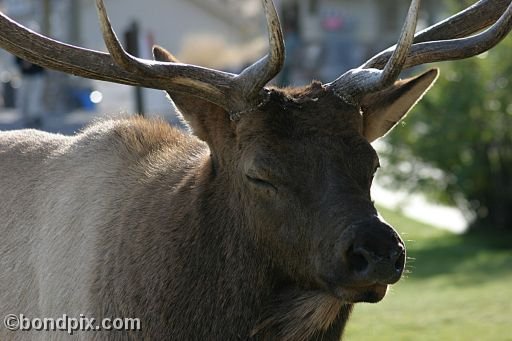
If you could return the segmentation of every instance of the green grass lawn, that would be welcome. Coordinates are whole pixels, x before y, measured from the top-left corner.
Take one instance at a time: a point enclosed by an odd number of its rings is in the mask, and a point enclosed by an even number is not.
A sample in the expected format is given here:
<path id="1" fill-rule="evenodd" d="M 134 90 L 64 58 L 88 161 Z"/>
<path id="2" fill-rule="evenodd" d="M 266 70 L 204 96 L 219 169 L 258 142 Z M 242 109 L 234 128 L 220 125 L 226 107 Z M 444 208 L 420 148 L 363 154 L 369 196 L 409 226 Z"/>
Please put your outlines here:
<path id="1" fill-rule="evenodd" d="M 396 227 L 406 242 L 409 257 L 406 277 L 393 287 L 384 300 L 377 304 L 357 304 L 346 330 L 343 340 L 415 340 L 463 341 L 474 340 L 496 341 L 512 340 L 512 234 L 490 234 L 476 233 L 460 236 L 419 223 L 387 210 L 380 209 L 381 213 L 389 223 Z"/>

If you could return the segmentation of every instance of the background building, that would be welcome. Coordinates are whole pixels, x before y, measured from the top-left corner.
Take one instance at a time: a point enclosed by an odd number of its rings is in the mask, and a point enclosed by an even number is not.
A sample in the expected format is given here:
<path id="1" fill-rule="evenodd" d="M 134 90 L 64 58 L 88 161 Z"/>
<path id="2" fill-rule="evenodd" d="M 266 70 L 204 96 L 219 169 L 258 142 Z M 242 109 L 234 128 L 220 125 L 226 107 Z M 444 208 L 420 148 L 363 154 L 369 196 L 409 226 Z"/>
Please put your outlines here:
<path id="1" fill-rule="evenodd" d="M 292 56 L 288 60 L 292 71 L 290 75 L 285 75 L 286 81 L 294 84 L 307 82 L 312 78 L 327 81 L 332 80 L 344 71 L 357 66 L 378 52 L 394 44 L 398 38 L 410 1 L 406 0 L 301 0 L 282 0 L 280 4 L 282 21 L 287 32 L 289 52 Z M 432 6 L 433 2 L 424 1 L 422 5 L 423 10 L 418 25 L 419 30 L 437 20 L 442 13 L 443 7 L 436 3 L 437 7 Z"/>

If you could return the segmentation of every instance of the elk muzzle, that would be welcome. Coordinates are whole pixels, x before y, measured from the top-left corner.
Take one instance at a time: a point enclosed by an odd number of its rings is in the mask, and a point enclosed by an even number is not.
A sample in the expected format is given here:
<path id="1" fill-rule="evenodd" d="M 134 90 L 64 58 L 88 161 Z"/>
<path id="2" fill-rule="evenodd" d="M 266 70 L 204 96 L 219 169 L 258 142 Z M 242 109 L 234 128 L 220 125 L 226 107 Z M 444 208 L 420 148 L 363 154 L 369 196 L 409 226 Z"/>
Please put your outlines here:
<path id="1" fill-rule="evenodd" d="M 406 256 L 404 244 L 400 237 L 393 228 L 376 217 L 371 218 L 351 225 L 342 233 L 341 244 L 341 255 L 344 280 L 352 287 L 362 287 L 374 285 L 383 285 L 394 284 L 400 279 L 404 269 Z"/>

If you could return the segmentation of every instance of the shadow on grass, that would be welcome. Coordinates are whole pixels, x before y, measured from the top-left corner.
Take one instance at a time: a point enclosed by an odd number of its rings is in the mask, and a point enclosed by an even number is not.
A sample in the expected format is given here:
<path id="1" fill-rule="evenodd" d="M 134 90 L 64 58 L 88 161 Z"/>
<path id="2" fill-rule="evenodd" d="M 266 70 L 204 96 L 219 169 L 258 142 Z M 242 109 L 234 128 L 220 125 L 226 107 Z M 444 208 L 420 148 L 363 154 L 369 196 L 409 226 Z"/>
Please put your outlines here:
<path id="1" fill-rule="evenodd" d="M 468 284 L 473 285 L 480 282 L 484 282 L 498 277 L 512 275 L 512 232 L 478 231 L 462 235 L 448 235 L 408 243 L 408 253 L 412 260 L 409 264 L 410 273 L 407 277 L 411 280 L 450 274 L 454 282 L 461 285 Z"/>

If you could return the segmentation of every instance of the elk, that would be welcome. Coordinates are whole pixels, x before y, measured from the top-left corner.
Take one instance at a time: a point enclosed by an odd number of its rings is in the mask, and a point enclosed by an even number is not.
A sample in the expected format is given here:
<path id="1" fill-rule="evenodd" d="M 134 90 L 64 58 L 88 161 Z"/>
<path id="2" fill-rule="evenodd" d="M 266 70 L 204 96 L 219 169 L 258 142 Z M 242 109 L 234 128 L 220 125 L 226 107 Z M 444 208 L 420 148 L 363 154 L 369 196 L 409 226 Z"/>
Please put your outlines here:
<path id="1" fill-rule="evenodd" d="M 370 185 L 380 161 L 370 143 L 388 133 L 429 89 L 439 73 L 435 68 L 413 78 L 398 80 L 401 70 L 427 63 L 472 57 L 494 47 L 512 28 L 512 6 L 509 0 L 481 0 L 475 5 L 415 35 L 420 0 L 412 0 L 398 43 L 329 83 L 312 82 L 309 86 L 283 89 L 266 85 L 284 65 L 284 45 L 279 21 L 272 0 L 262 0 L 269 33 L 269 54 L 237 75 L 182 63 L 161 47 L 154 47 L 154 60 L 144 60 L 129 55 L 120 44 L 110 24 L 103 1 L 97 0 L 100 24 L 109 54 L 64 44 L 30 31 L 2 14 L 0 20 L 0 47 L 35 64 L 89 78 L 165 90 L 193 132 L 192 136 L 161 121 L 138 118 L 108 119 L 91 125 L 73 137 L 28 130 L 0 133 L 0 306 L 3 313 L 22 313 L 30 317 L 89 316 L 98 319 L 106 317 L 140 317 L 141 331 L 78 332 L 78 338 L 89 340 L 163 339 L 184 340 L 339 340 L 355 303 L 382 301 L 389 286 L 401 279 L 406 257 L 404 242 L 390 225 L 380 218 L 370 198 Z M 68 335 L 62 332 L 11 332 L 1 328 L 0 339 L 65 339 Z"/>

